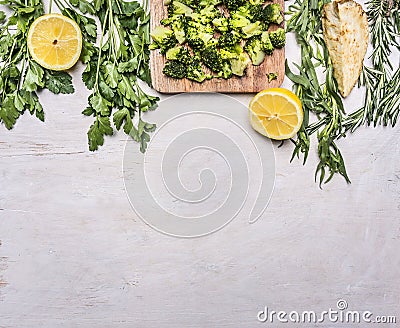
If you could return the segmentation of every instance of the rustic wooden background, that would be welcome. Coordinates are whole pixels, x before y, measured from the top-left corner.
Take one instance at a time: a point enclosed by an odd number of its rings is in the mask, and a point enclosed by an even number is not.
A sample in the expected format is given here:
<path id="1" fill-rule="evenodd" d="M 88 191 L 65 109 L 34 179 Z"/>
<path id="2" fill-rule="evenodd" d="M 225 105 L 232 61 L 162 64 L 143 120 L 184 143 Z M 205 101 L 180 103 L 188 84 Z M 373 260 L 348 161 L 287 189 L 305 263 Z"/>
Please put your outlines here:
<path id="1" fill-rule="evenodd" d="M 299 161 L 289 162 L 293 146 L 289 143 L 278 149 L 275 144 L 276 164 L 276 185 L 267 211 L 256 224 L 250 225 L 245 220 L 235 220 L 219 232 L 199 239 L 185 240 L 165 236 L 146 226 L 133 212 L 126 195 L 122 175 L 122 162 L 125 137 L 121 134 L 106 139 L 106 145 L 96 153 L 88 152 L 86 132 L 93 120 L 81 115 L 88 94 L 80 78 L 82 67 L 78 66 L 72 73 L 77 90 L 75 95 L 58 97 L 44 91 L 40 96 L 47 115 L 45 124 L 26 114 L 10 132 L 0 126 L 0 328 L 73 327 L 93 328 L 130 327 L 261 327 L 256 318 L 257 312 L 267 306 L 272 310 L 298 311 L 335 309 L 337 299 L 342 298 L 349 302 L 349 310 L 370 310 L 376 315 L 396 315 L 400 321 L 400 163 L 400 128 L 363 128 L 339 142 L 353 184 L 348 185 L 338 176 L 321 191 L 313 181 L 317 158 L 313 150 L 306 167 Z M 358 108 L 363 93 L 355 90 L 346 102 L 347 108 Z M 289 61 L 300 58 L 293 39 L 290 35 L 287 52 Z M 327 322 L 312 327 L 349 327 Z M 235 95 L 237 99 L 247 104 L 252 95 Z M 292 85 L 285 79 L 283 86 L 288 88 Z"/>

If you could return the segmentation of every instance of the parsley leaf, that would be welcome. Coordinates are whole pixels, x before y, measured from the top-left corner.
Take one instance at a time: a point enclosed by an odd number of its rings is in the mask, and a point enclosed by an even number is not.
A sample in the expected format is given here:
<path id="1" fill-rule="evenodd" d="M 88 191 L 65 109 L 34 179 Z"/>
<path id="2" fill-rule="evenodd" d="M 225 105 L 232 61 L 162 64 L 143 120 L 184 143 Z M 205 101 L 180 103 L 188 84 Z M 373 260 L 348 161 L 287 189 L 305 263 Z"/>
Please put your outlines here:
<path id="1" fill-rule="evenodd" d="M 113 129 L 112 129 L 110 121 L 108 117 L 97 116 L 95 121 L 91 126 L 88 132 L 89 148 L 91 151 L 98 150 L 98 147 L 103 145 L 104 143 L 104 137 L 105 135 L 109 135 L 109 136 L 113 135 Z"/>
<path id="2" fill-rule="evenodd" d="M 60 94 L 58 93 L 67 94 L 71 94 L 75 92 L 74 88 L 72 84 L 72 78 L 68 73 L 64 72 L 58 72 L 49 70 L 45 70 L 45 87 L 49 90 L 55 94 Z"/>

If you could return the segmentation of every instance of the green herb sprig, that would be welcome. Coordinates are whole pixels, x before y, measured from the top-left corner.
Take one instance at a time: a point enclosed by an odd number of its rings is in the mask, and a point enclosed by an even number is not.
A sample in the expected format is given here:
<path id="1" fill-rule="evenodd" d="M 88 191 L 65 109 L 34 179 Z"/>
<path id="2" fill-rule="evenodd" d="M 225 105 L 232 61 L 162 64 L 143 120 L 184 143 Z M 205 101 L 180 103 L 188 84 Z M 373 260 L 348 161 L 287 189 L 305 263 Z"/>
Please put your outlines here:
<path id="1" fill-rule="evenodd" d="M 0 123 L 4 124 L 7 129 L 12 129 L 19 117 L 27 111 L 31 114 L 36 116 L 39 120 L 44 121 L 44 110 L 39 100 L 37 92 L 43 89 L 47 89 L 56 94 L 62 93 L 67 94 L 74 92 L 71 76 L 65 72 L 56 72 L 41 67 L 32 59 L 29 53 L 26 41 L 29 28 L 33 21 L 44 13 L 43 3 L 39 0 L 27 0 L 23 2 L 16 0 L 9 1 L 0 1 L 0 4 L 5 5 L 9 8 L 11 12 L 8 18 L 3 11 L 0 11 Z"/>
<path id="2" fill-rule="evenodd" d="M 372 0 L 367 3 L 367 12 L 370 28 L 371 40 L 373 51 L 370 57 L 372 62 L 372 67 L 364 66 L 358 85 L 365 86 L 366 90 L 366 94 L 363 107 L 351 114 L 349 116 L 344 123 L 345 130 L 353 132 L 359 127 L 363 125 L 389 125 L 393 126 L 396 124 L 400 109 L 400 96 L 398 87 L 400 83 L 400 72 L 399 63 L 397 63 L 397 67 L 391 62 L 390 57 L 393 49 L 400 49 L 399 35 L 400 31 L 399 0 L 394 1 L 384 0 Z"/>
<path id="3" fill-rule="evenodd" d="M 294 91 L 302 101 L 304 113 L 303 125 L 298 134 L 297 140 L 292 140 L 295 146 L 291 160 L 303 153 L 303 162 L 306 162 L 310 148 L 310 135 L 317 132 L 319 161 L 316 171 L 315 178 L 319 180 L 320 185 L 331 180 L 335 173 L 341 174 L 347 182 L 350 182 L 347 174 L 343 157 L 336 143 L 337 139 L 342 136 L 342 123 L 344 119 L 345 112 L 336 81 L 333 77 L 333 71 L 327 48 L 322 36 L 322 19 L 321 14 L 323 5 L 328 1 L 306 0 L 297 0 L 289 8 L 290 19 L 287 23 L 287 31 L 295 33 L 296 37 L 301 49 L 301 65 L 294 64 L 298 70 L 298 74 L 293 73 L 286 61 L 286 75 L 294 84 Z M 316 69 L 321 66 L 325 73 L 325 81 L 319 81 Z M 316 114 L 318 121 L 311 124 L 309 120 L 310 113 Z"/>
<path id="4" fill-rule="evenodd" d="M 300 46 L 302 59 L 300 64 L 294 64 L 300 73 L 294 74 L 286 62 L 286 75 L 294 84 L 294 90 L 302 101 L 305 117 L 302 128 L 298 134 L 297 140 L 292 140 L 295 145 L 292 159 L 303 154 L 305 164 L 310 148 L 310 135 L 317 132 L 319 163 L 316 170 L 316 180 L 318 176 L 320 185 L 331 180 L 335 173 L 342 175 L 349 184 L 350 180 L 347 174 L 343 157 L 337 145 L 337 140 L 346 136 L 346 132 L 353 132 L 362 125 L 396 125 L 400 110 L 400 67 L 392 64 L 389 57 L 393 49 L 400 49 L 399 42 L 400 20 L 400 0 L 370 0 L 367 4 L 367 12 L 370 28 L 373 51 L 371 58 L 373 67 L 364 66 L 359 82 L 359 86 L 365 86 L 366 94 L 363 107 L 347 116 L 338 90 L 337 83 L 333 76 L 333 68 L 322 33 L 322 7 L 331 0 L 296 0 L 294 4 L 290 6 L 288 11 L 289 19 L 287 26 L 288 32 L 294 32 Z M 325 73 L 325 77 L 322 81 L 318 80 L 316 71 L 320 67 Z M 310 123 L 309 117 L 311 112 L 316 115 L 318 121 Z"/>
<path id="5" fill-rule="evenodd" d="M 149 68 L 149 14 L 137 1 L 109 0 L 80 1 L 74 0 L 67 2 L 60 0 L 54 0 L 64 15 L 71 17 L 81 26 L 84 38 L 81 59 L 86 66 L 82 76 L 83 82 L 92 92 L 88 99 L 88 106 L 82 113 L 87 116 L 92 116 L 96 119 L 89 129 L 88 134 L 89 149 L 94 151 L 104 144 L 104 137 L 114 135 L 111 118 L 117 131 L 123 128 L 124 132 L 140 143 L 140 150 L 144 152 L 150 139 L 149 133 L 155 130 L 155 124 L 145 122 L 142 117 L 142 113 L 156 108 L 159 98 L 146 94 L 139 84 L 139 80 L 145 81 L 150 87 L 151 83 Z M 97 34 L 95 21 L 87 16 L 87 13 L 96 16 L 100 19 L 100 43 L 98 47 L 95 44 Z M 134 124 L 134 118 L 138 114 L 138 122 L 136 127 Z"/>

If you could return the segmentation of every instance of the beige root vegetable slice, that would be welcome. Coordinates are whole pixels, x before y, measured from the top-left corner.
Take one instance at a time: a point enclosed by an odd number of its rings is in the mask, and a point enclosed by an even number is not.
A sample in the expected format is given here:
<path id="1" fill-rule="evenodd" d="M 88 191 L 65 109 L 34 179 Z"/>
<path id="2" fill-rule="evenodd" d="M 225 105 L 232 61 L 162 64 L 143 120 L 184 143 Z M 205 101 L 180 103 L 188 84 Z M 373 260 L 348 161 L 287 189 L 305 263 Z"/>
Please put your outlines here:
<path id="1" fill-rule="evenodd" d="M 339 0 L 324 5 L 322 22 L 324 38 L 332 61 L 334 72 L 334 76 L 337 80 L 340 93 L 344 97 L 348 96 L 356 83 L 361 72 L 364 58 L 367 50 L 369 34 L 368 27 L 367 16 L 360 4 L 352 0 Z"/>

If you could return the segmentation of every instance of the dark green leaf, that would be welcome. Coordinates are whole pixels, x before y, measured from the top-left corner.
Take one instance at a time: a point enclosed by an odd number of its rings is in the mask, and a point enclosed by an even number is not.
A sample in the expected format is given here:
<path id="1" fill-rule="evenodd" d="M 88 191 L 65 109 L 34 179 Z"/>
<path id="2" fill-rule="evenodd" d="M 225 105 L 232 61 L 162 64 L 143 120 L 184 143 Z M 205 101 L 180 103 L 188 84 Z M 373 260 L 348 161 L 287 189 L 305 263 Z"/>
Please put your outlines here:
<path id="1" fill-rule="evenodd" d="M 72 82 L 72 77 L 66 72 L 58 72 L 49 70 L 45 70 L 45 87 L 55 94 L 60 94 L 58 93 L 66 94 L 70 94 L 75 92 Z"/>

